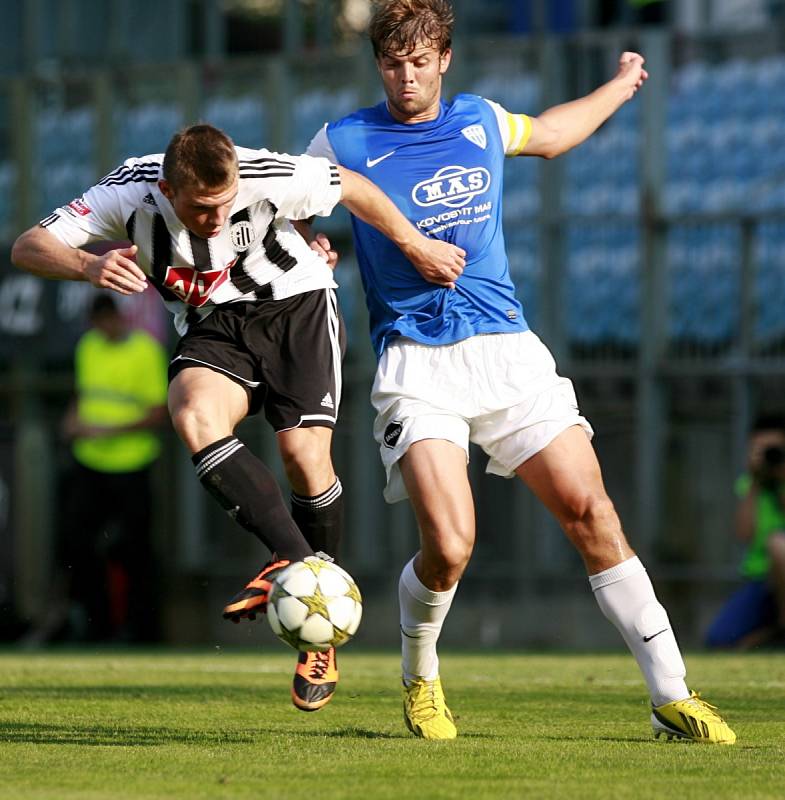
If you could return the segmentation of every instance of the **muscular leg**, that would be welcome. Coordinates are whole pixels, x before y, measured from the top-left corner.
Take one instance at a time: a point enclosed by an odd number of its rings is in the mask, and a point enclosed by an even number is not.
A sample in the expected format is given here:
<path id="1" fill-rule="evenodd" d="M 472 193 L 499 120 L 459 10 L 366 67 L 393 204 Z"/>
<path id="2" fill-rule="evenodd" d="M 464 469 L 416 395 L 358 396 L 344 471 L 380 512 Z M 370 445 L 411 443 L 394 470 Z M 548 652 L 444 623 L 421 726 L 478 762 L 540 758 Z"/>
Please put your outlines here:
<path id="1" fill-rule="evenodd" d="M 292 516 L 313 550 L 338 558 L 338 550 L 343 528 L 343 503 L 342 486 L 334 471 L 331 456 L 332 428 L 316 426 L 282 431 L 277 434 L 279 449 L 287 476 L 292 489 L 291 502 Z"/>
<path id="2" fill-rule="evenodd" d="M 647 573 L 629 546 L 612 503 L 605 490 L 595 453 L 583 430 L 576 425 L 562 433 L 541 451 L 518 467 L 516 473 L 556 517 L 567 536 L 583 558 L 597 601 L 606 617 L 617 627 L 637 661 L 646 681 L 655 706 L 686 698 L 689 692 L 684 681 L 685 669 L 666 611 L 658 602 Z"/>
<path id="3" fill-rule="evenodd" d="M 269 469 L 234 436 L 234 428 L 248 413 L 247 391 L 221 373 L 203 367 L 189 367 L 176 375 L 169 388 L 169 409 L 175 429 L 191 453 L 200 480 L 205 488 L 241 526 L 255 535 L 280 558 L 298 560 L 313 553 L 288 512 L 275 479 Z"/>
<path id="4" fill-rule="evenodd" d="M 433 439 L 420 441 L 411 446 L 400 463 L 401 473 L 415 512 L 420 532 L 420 552 L 404 567 L 399 584 L 403 654 L 404 680 L 408 682 L 418 678 L 431 680 L 438 675 L 437 641 L 460 578 L 471 556 L 475 535 L 473 500 L 467 474 L 465 451 L 451 442 Z"/>

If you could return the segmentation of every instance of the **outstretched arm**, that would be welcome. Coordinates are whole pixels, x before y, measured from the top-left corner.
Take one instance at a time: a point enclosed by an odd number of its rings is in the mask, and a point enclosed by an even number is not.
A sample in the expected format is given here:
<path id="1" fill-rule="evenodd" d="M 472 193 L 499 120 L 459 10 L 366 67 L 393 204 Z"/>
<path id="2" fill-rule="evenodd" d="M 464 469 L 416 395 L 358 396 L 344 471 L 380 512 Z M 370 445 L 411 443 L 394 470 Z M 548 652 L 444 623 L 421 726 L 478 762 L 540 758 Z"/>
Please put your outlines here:
<path id="1" fill-rule="evenodd" d="M 145 274 L 132 259 L 136 252 L 136 246 L 109 251 L 100 256 L 66 245 L 44 228 L 38 225 L 20 235 L 12 247 L 11 260 L 15 265 L 39 277 L 64 280 L 87 281 L 99 288 L 112 290 L 124 295 L 144 291 L 147 285 Z"/>
<path id="2" fill-rule="evenodd" d="M 620 56 L 618 71 L 614 78 L 584 97 L 548 109 L 536 117 L 531 118 L 531 135 L 521 155 L 533 155 L 552 158 L 566 152 L 584 141 L 626 102 L 630 100 L 648 77 L 648 73 L 643 68 L 644 58 L 635 52 L 625 52 Z"/>
<path id="3" fill-rule="evenodd" d="M 454 289 L 455 281 L 462 272 L 465 265 L 465 251 L 447 242 L 429 238 L 420 233 L 385 194 L 373 183 L 354 171 L 339 166 L 342 188 L 341 203 L 358 218 L 374 227 L 396 244 L 425 280 Z"/>

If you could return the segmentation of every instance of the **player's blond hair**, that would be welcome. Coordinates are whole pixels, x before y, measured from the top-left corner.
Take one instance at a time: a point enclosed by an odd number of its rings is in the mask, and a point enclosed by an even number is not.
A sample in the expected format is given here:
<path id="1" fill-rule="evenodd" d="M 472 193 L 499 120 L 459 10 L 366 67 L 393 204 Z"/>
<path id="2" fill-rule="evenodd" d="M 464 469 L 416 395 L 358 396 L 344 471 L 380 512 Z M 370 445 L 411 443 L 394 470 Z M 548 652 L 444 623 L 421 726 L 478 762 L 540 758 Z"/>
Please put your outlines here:
<path id="1" fill-rule="evenodd" d="M 449 0 L 378 0 L 374 4 L 372 16 L 369 25 L 369 34 L 376 58 L 388 53 L 410 53 L 419 45 L 435 47 L 441 55 L 450 48 L 455 15 Z"/>
<path id="2" fill-rule="evenodd" d="M 164 156 L 162 168 L 163 176 L 174 190 L 184 189 L 213 190 L 226 188 L 234 181 L 238 172 L 238 161 L 234 145 L 230 137 L 222 131 L 209 124 L 198 124 L 183 129 L 174 135 L 168 145 Z"/>

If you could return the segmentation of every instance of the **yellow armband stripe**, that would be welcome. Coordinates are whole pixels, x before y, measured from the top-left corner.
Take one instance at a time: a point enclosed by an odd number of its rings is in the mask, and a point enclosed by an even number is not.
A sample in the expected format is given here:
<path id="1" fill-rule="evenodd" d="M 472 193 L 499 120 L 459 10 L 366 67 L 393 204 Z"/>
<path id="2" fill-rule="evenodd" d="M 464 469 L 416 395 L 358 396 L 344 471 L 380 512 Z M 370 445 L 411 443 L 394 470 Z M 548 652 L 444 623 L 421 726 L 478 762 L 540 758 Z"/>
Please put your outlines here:
<path id="1" fill-rule="evenodd" d="M 508 155 L 519 155 L 524 149 L 531 135 L 532 126 L 530 117 L 524 114 L 512 114 L 507 112 L 507 121 L 509 136 L 509 144 L 505 152 Z"/>

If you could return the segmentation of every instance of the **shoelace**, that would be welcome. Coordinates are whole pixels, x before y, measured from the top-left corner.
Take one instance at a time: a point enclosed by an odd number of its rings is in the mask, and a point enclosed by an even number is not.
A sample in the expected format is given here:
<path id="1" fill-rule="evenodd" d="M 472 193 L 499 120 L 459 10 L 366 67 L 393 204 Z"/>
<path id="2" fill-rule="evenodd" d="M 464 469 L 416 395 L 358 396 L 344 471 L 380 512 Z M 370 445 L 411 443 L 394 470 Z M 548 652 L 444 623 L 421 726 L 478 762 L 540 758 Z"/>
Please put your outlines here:
<path id="1" fill-rule="evenodd" d="M 438 700 L 435 682 L 422 682 L 412 702 L 412 712 L 419 714 L 426 711 L 430 711 L 432 716 L 438 713 Z"/>
<path id="2" fill-rule="evenodd" d="M 310 677 L 317 680 L 323 679 L 329 667 L 330 659 L 329 652 L 315 652 L 310 671 Z"/>
<path id="3" fill-rule="evenodd" d="M 721 716 L 717 713 L 718 709 L 717 707 L 712 705 L 700 697 L 699 693 L 696 692 L 689 698 L 687 702 L 697 708 L 706 711 L 715 721 L 724 722 Z"/>

